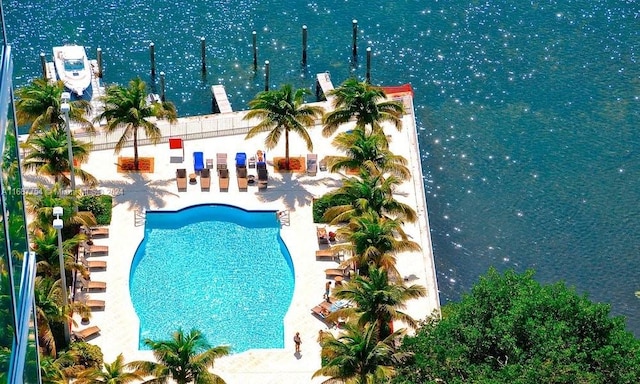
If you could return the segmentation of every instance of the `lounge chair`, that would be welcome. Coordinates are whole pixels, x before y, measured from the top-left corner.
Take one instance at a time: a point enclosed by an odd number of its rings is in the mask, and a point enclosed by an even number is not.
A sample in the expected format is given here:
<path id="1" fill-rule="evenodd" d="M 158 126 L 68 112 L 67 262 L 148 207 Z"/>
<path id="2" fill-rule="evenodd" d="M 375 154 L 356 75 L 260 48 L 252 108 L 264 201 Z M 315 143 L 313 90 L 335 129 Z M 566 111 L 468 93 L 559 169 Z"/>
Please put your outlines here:
<path id="1" fill-rule="evenodd" d="M 170 163 L 182 163 L 184 160 L 184 149 L 183 140 L 180 138 L 169 138 L 170 158 Z"/>
<path id="2" fill-rule="evenodd" d="M 317 175 L 317 154 L 307 154 L 307 174 L 313 176 Z"/>
<path id="3" fill-rule="evenodd" d="M 317 232 L 318 242 L 321 244 L 328 244 L 329 242 L 326 227 L 317 227 Z"/>
<path id="4" fill-rule="evenodd" d="M 97 255 L 104 255 L 108 254 L 108 246 L 100 245 L 87 245 L 84 250 L 86 256 Z"/>
<path id="5" fill-rule="evenodd" d="M 81 340 L 85 340 L 97 335 L 100 333 L 100 328 L 96 326 L 92 326 L 81 330 L 73 331 L 73 335 L 77 338 Z"/>
<path id="6" fill-rule="evenodd" d="M 342 267 L 338 268 L 334 268 L 326 269 L 325 272 L 327 278 L 334 278 L 339 276 L 342 277 L 348 277 L 348 272 L 349 268 L 345 267 Z"/>
<path id="7" fill-rule="evenodd" d="M 201 188 L 202 191 L 209 191 L 210 187 L 211 180 L 210 175 L 210 169 L 206 168 L 201 170 L 200 180 Z"/>
<path id="8" fill-rule="evenodd" d="M 316 258 L 329 258 L 333 260 L 338 260 L 340 256 L 340 253 L 334 250 L 329 248 L 330 249 L 325 249 L 317 250 L 316 253 Z"/>
<path id="9" fill-rule="evenodd" d="M 325 318 L 331 313 L 330 309 L 332 304 L 330 302 L 324 301 L 322 302 L 311 309 L 311 312 L 316 315 L 323 319 L 327 319 Z"/>
<path id="10" fill-rule="evenodd" d="M 220 169 L 219 172 L 219 187 L 221 192 L 227 192 L 229 187 L 229 173 L 228 169 Z"/>
<path id="11" fill-rule="evenodd" d="M 332 302 L 324 301 L 320 303 L 310 310 L 315 314 L 324 319 L 332 313 L 336 311 L 350 306 L 350 302 L 347 300 L 337 300 L 339 301 Z"/>
<path id="12" fill-rule="evenodd" d="M 205 169 L 203 152 L 195 152 L 193 153 L 194 163 L 194 172 L 198 173 L 204 169 Z"/>
<path id="13" fill-rule="evenodd" d="M 217 153 L 216 156 L 216 169 L 218 170 L 223 169 L 227 169 L 227 154 L 225 153 Z"/>
<path id="14" fill-rule="evenodd" d="M 213 169 L 213 159 L 209 158 L 207 159 L 206 160 L 206 168 L 209 169 Z"/>
<path id="15" fill-rule="evenodd" d="M 109 235 L 109 228 L 107 227 L 91 227 L 89 230 L 89 235 L 92 237 L 108 237 Z"/>
<path id="16" fill-rule="evenodd" d="M 176 179 L 177 187 L 178 191 L 186 191 L 187 187 L 187 176 L 186 169 L 182 168 L 176 170 Z"/>
<path id="17" fill-rule="evenodd" d="M 255 168 L 256 164 L 256 157 L 254 156 L 250 156 L 248 160 L 248 168 Z"/>
<path id="18" fill-rule="evenodd" d="M 88 261 L 83 259 L 82 263 L 85 267 L 91 270 L 94 269 L 98 269 L 102 270 L 107 268 L 107 262 L 102 260 L 92 260 Z"/>
<path id="19" fill-rule="evenodd" d="M 238 152 L 235 157 L 236 163 L 236 168 L 241 167 L 246 167 L 246 160 L 247 158 L 246 153 L 242 152 Z"/>
<path id="20" fill-rule="evenodd" d="M 266 189 L 268 184 L 268 171 L 265 169 L 258 169 L 258 188 L 261 189 Z"/>
<path id="21" fill-rule="evenodd" d="M 245 167 L 238 167 L 237 170 L 237 177 L 238 187 L 240 191 L 247 191 L 248 187 L 247 168 Z"/>
<path id="22" fill-rule="evenodd" d="M 85 305 L 89 307 L 92 310 L 97 310 L 99 309 L 104 310 L 105 306 L 105 301 L 103 300 L 86 300 L 85 303 Z"/>
<path id="23" fill-rule="evenodd" d="M 105 290 L 106 290 L 106 282 L 80 279 L 79 283 L 84 291 Z"/>

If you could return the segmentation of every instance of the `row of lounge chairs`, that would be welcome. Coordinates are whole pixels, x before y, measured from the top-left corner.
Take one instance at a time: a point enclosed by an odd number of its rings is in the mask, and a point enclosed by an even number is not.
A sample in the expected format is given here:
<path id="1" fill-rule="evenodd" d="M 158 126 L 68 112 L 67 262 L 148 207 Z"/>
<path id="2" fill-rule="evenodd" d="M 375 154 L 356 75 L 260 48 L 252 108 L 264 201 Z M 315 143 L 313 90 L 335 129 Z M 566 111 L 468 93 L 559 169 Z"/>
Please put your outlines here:
<path id="1" fill-rule="evenodd" d="M 235 156 L 236 166 L 236 171 L 238 187 L 240 191 L 247 191 L 250 180 L 256 180 L 249 177 L 247 171 L 247 160 L 246 153 L 240 152 Z M 201 188 L 204 192 L 210 190 L 211 182 L 210 169 L 204 165 L 202 152 L 194 152 L 194 169 L 196 173 L 200 172 L 200 180 Z M 229 185 L 229 172 L 227 166 L 227 153 L 218 153 L 216 156 L 219 184 L 221 193 L 228 191 Z M 259 161 L 256 163 L 257 173 L 257 184 L 259 189 L 265 189 L 268 184 L 268 173 L 265 161 Z M 188 182 L 187 179 L 187 172 L 185 168 L 176 169 L 176 183 L 179 191 L 186 191 Z"/>
<path id="2" fill-rule="evenodd" d="M 79 248 L 79 260 L 88 270 L 103 270 L 107 268 L 107 262 L 103 260 L 95 260 L 90 256 L 104 256 L 108 255 L 109 247 L 104 245 L 85 244 Z M 107 287 L 107 282 L 80 278 L 77 283 L 81 290 L 84 304 L 92 310 L 105 310 L 105 300 L 89 299 L 87 292 L 105 291 Z M 85 341 L 99 335 L 101 331 L 98 326 L 90 326 L 83 329 L 75 330 L 72 333 L 76 339 Z M 90 227 L 85 232 L 89 235 L 91 239 L 98 237 L 109 237 L 109 227 Z"/>

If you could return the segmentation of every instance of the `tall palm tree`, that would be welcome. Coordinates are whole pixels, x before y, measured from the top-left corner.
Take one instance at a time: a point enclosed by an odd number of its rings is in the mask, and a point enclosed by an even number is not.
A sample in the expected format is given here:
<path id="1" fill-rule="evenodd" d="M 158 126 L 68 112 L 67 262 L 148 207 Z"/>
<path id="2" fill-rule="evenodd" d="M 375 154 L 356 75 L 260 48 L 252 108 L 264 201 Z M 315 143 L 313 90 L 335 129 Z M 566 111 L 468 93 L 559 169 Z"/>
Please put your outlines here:
<path id="1" fill-rule="evenodd" d="M 38 276 L 34 282 L 34 294 L 36 306 L 36 319 L 38 338 L 38 343 L 43 354 L 55 357 L 57 353 L 56 342 L 56 338 L 52 329 L 54 323 L 61 323 L 65 327 L 70 319 L 63 307 L 63 297 L 60 280 L 56 280 L 49 278 Z"/>
<path id="2" fill-rule="evenodd" d="M 343 202 L 331 205 L 324 213 L 324 219 L 334 224 L 342 222 L 348 222 L 352 217 L 360 216 L 368 211 L 372 211 L 385 218 L 394 218 L 404 222 L 414 222 L 418 219 L 415 210 L 410 206 L 396 200 L 393 196 L 393 190 L 396 185 L 400 184 L 399 180 L 392 176 L 385 178 L 381 175 L 368 173 L 363 171 L 360 176 L 343 179 L 342 186 L 326 195 L 330 201 Z"/>
<path id="3" fill-rule="evenodd" d="M 119 153 L 126 145 L 129 140 L 133 138 L 134 156 L 134 169 L 139 171 L 138 144 L 139 129 L 142 128 L 146 136 L 153 144 L 157 144 L 163 135 L 155 123 L 148 119 L 152 117 L 168 120 L 173 123 L 178 118 L 174 104 L 170 102 L 156 103 L 147 103 L 147 97 L 148 93 L 146 83 L 138 77 L 130 81 L 128 87 L 114 85 L 107 87 L 105 94 L 101 98 L 104 103 L 104 111 L 93 120 L 97 123 L 106 119 L 105 131 L 109 134 L 114 132 L 120 128 L 124 128 L 124 132 L 117 143 L 115 149 L 115 153 Z"/>
<path id="4" fill-rule="evenodd" d="M 61 182 L 65 186 L 70 186 L 70 179 L 68 175 L 70 168 L 68 156 L 68 145 L 66 132 L 61 129 L 53 129 L 51 130 L 30 135 L 23 147 L 28 151 L 22 166 L 27 170 L 30 170 L 53 177 L 55 183 Z M 79 163 L 85 163 L 88 159 L 91 147 L 91 143 L 82 142 L 72 138 L 72 148 L 73 158 Z M 95 187 L 98 183 L 96 178 L 76 165 L 74 168 L 74 174 L 90 187 Z"/>
<path id="5" fill-rule="evenodd" d="M 57 230 L 50 226 L 44 226 L 34 230 L 30 235 L 30 239 L 32 243 L 32 249 L 36 254 L 37 275 L 41 276 L 45 276 L 57 279 L 60 275 L 59 266 L 59 252 L 57 240 Z M 78 272 L 85 278 L 89 278 L 89 272 L 82 263 L 76 263 L 74 255 L 75 251 L 80 243 L 88 238 L 85 234 L 80 233 L 71 238 L 63 240 L 62 245 L 65 265 L 66 275 L 70 278 L 74 272 Z"/>
<path id="6" fill-rule="evenodd" d="M 215 359 L 229 354 L 230 350 L 229 346 L 210 347 L 202 335 L 200 331 L 193 329 L 187 335 L 180 329 L 172 334 L 172 339 L 163 341 L 154 341 L 147 338 L 143 343 L 152 349 L 157 362 L 137 361 L 129 364 L 133 369 L 138 369 L 146 375 L 154 377 L 144 383 L 166 383 L 170 378 L 179 384 L 193 383 L 198 384 L 225 384 L 224 380 L 218 376 L 208 371 L 214 364 Z"/>
<path id="7" fill-rule="evenodd" d="M 124 384 L 143 380 L 143 373 L 129 364 L 125 364 L 123 355 L 119 354 L 113 363 L 104 363 L 104 368 L 100 367 L 90 367 L 83 371 L 79 374 L 75 383 L 82 384 L 95 384 L 99 383 L 110 384 Z"/>
<path id="8" fill-rule="evenodd" d="M 64 86 L 61 80 L 53 83 L 41 78 L 36 78 L 29 84 L 16 90 L 16 95 L 17 99 L 15 103 L 17 120 L 19 125 L 30 124 L 30 134 L 55 128 L 64 128 L 64 117 L 61 111 L 61 96 L 64 91 Z M 95 131 L 92 123 L 86 119 L 86 115 L 91 111 L 91 104 L 86 100 L 79 99 L 70 101 L 69 119 L 74 122 L 80 125 L 82 129 L 91 132 Z"/>
<path id="9" fill-rule="evenodd" d="M 392 333 L 390 324 L 394 321 L 401 321 L 413 328 L 417 327 L 418 322 L 402 310 L 406 308 L 406 301 L 426 296 L 426 288 L 416 284 L 409 286 L 399 283 L 390 282 L 387 274 L 383 269 L 371 268 L 368 276 L 357 276 L 351 281 L 335 289 L 334 294 L 336 298 L 349 300 L 355 304 L 354 306 L 340 309 L 330 315 L 337 318 L 357 318 L 358 325 L 362 327 L 370 323 L 376 323 L 376 328 L 379 332 L 378 339 L 382 340 Z"/>
<path id="10" fill-rule="evenodd" d="M 258 118 L 262 120 L 246 134 L 246 139 L 252 138 L 261 133 L 268 132 L 265 142 L 266 149 L 273 149 L 278 143 L 284 131 L 285 138 L 285 160 L 287 169 L 289 169 L 289 132 L 295 132 L 304 140 L 309 151 L 313 151 L 313 145 L 307 129 L 315 124 L 315 119 L 321 116 L 324 112 L 324 108 L 304 104 L 304 96 L 310 93 L 307 89 L 298 89 L 294 91 L 291 85 L 285 84 L 278 90 L 271 90 L 258 93 L 255 99 L 249 102 L 250 109 L 243 119 Z"/>
<path id="11" fill-rule="evenodd" d="M 343 156 L 327 156 L 327 162 L 331 172 L 346 171 L 357 169 L 364 170 L 373 173 L 389 173 L 403 180 L 409 179 L 411 175 L 409 170 L 406 165 L 408 164 L 407 160 L 402 156 L 395 154 L 388 149 L 388 142 L 386 136 L 381 133 L 367 133 L 363 130 L 356 129 L 350 132 L 344 132 L 337 135 L 334 139 L 332 144 L 338 149 L 347 153 Z"/>
<path id="12" fill-rule="evenodd" d="M 323 120 L 324 127 L 322 132 L 325 137 L 331 136 L 341 125 L 349 122 L 352 118 L 356 118 L 356 128 L 373 132 L 383 132 L 381 122 L 391 122 L 399 131 L 402 127 L 401 117 L 404 112 L 403 104 L 396 101 L 386 101 L 386 96 L 383 90 L 372 86 L 366 82 L 359 82 L 354 78 L 349 78 L 337 88 L 329 92 L 329 95 L 334 97 L 334 110 L 324 115 Z"/>
<path id="13" fill-rule="evenodd" d="M 32 230 L 37 228 L 46 227 L 51 225 L 53 221 L 53 207 L 58 206 L 63 207 L 63 220 L 65 229 L 74 226 L 81 226 L 90 227 L 96 225 L 96 220 L 94 215 L 88 211 L 80 211 L 76 212 L 72 207 L 77 206 L 77 195 L 71 194 L 63 196 L 60 184 L 54 184 L 51 188 L 38 183 L 37 187 L 39 192 L 36 194 L 29 194 L 25 195 L 25 199 L 27 207 L 27 213 L 33 217 L 29 226 Z"/>
<path id="14" fill-rule="evenodd" d="M 403 230 L 400 221 L 381 217 L 373 211 L 369 211 L 360 216 L 352 218 L 347 226 L 342 227 L 337 230 L 337 237 L 349 241 L 344 245 L 338 247 L 349 252 L 352 256 L 342 263 L 349 265 L 357 265 L 361 274 L 367 275 L 370 267 L 384 268 L 394 278 L 399 276 L 396 266 L 396 254 L 406 251 L 420 251 L 421 249 L 418 243 L 410 240 Z"/>
<path id="15" fill-rule="evenodd" d="M 322 376 L 328 376 L 332 378 L 341 380 L 346 384 L 363 384 L 386 383 L 396 374 L 395 366 L 408 354 L 397 351 L 394 345 L 395 339 L 401 335 L 400 330 L 383 339 L 378 339 L 375 323 L 368 324 L 361 328 L 352 323 L 347 323 L 337 339 L 332 333 L 328 333 L 321 339 L 322 357 L 328 362 L 313 374 L 313 377 Z"/>

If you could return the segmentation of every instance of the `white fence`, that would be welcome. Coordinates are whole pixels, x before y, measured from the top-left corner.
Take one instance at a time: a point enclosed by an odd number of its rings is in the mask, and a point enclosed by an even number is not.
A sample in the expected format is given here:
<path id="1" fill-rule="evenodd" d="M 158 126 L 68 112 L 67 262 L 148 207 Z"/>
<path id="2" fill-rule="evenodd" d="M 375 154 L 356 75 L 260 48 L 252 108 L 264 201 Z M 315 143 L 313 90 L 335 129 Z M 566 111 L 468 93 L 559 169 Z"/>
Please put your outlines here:
<path id="1" fill-rule="evenodd" d="M 257 122 L 249 120 L 242 120 L 247 111 L 229 113 L 204 115 L 199 116 L 179 118 L 177 122 L 172 124 L 165 120 L 160 120 L 154 121 L 160 129 L 162 137 L 158 143 L 167 143 L 170 137 L 179 137 L 187 140 L 207 138 L 231 135 L 246 134 Z M 123 134 L 125 128 L 119 128 L 108 134 L 100 131 L 93 135 L 78 131 L 74 132 L 74 137 L 79 140 L 93 143 L 93 150 L 102 150 L 115 148 L 116 144 Z M 146 138 L 143 132 L 139 132 L 138 145 L 145 145 L 152 144 L 150 140 Z M 124 145 L 128 147 L 134 145 L 131 139 Z"/>

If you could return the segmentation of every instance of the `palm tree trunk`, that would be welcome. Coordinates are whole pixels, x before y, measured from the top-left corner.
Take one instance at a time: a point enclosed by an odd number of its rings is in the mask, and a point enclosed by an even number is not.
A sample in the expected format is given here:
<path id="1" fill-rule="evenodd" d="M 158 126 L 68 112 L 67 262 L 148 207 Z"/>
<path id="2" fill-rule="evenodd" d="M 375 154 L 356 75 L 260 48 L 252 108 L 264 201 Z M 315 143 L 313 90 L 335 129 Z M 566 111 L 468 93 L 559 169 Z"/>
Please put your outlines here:
<path id="1" fill-rule="evenodd" d="M 289 170 L 290 170 L 290 166 L 289 149 L 289 130 L 287 129 L 285 129 L 285 153 L 286 169 Z"/>
<path id="2" fill-rule="evenodd" d="M 138 146 L 137 139 L 138 133 L 137 128 L 134 128 L 133 136 L 134 156 L 134 169 L 135 171 L 139 171 L 139 165 L 138 150 Z"/>

